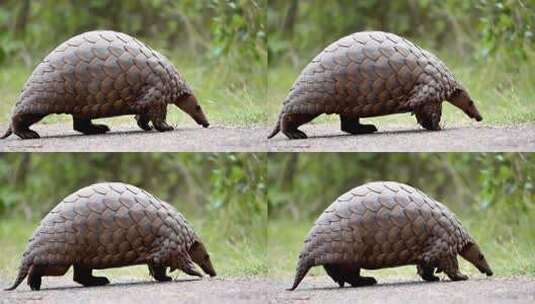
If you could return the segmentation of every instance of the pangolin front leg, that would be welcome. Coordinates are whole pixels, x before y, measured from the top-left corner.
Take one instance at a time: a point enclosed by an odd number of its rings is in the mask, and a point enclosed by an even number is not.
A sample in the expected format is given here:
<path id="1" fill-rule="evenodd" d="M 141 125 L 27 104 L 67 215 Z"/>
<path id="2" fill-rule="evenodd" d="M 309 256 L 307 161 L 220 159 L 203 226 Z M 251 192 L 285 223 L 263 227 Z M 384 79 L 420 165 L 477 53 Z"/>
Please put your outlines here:
<path id="1" fill-rule="evenodd" d="M 368 277 L 360 276 L 360 269 L 357 265 L 353 264 L 325 264 L 324 268 L 329 276 L 341 287 L 344 287 L 345 283 L 349 284 L 353 287 L 369 286 L 374 285 L 377 283 L 376 279 L 372 277 Z"/>
<path id="2" fill-rule="evenodd" d="M 139 103 L 141 104 L 141 111 L 147 114 L 139 114 L 142 115 L 146 115 L 148 119 L 152 122 L 153 127 L 158 131 L 162 132 L 169 131 L 173 130 L 173 127 L 167 124 L 166 120 L 167 110 L 167 104 L 164 100 L 160 89 L 156 88 L 151 88 L 141 99 Z M 144 130 L 144 126 L 140 125 L 138 120 L 138 125 Z"/>
<path id="3" fill-rule="evenodd" d="M 433 131 L 441 129 L 440 124 L 441 117 L 442 111 L 442 105 L 440 100 L 437 100 L 437 98 L 434 94 L 435 90 L 428 86 L 424 86 L 419 89 L 415 95 L 410 98 L 408 102 L 409 106 L 412 110 L 416 117 L 418 123 L 423 127 L 428 130 L 432 130 Z"/>
<path id="4" fill-rule="evenodd" d="M 414 110 L 418 123 L 423 127 L 428 130 L 432 131 L 441 130 L 440 124 L 441 114 L 441 104 L 434 102 L 435 103 L 430 103 L 420 106 Z"/>
<path id="5" fill-rule="evenodd" d="M 183 258 L 176 267 L 177 268 L 181 270 L 187 274 L 194 276 L 202 277 L 203 275 L 199 272 L 197 271 L 193 262 L 190 258 Z M 171 267 L 171 271 L 173 271 L 173 269 L 175 268 Z"/>
<path id="6" fill-rule="evenodd" d="M 152 130 L 152 128 L 149 124 L 150 122 L 150 118 L 145 114 L 140 114 L 135 116 L 136 121 L 138 126 L 143 130 L 148 131 Z"/>
<path id="7" fill-rule="evenodd" d="M 417 272 L 423 280 L 428 281 L 438 281 L 439 279 L 440 278 L 434 275 L 435 271 L 435 267 L 423 264 L 419 264 L 418 266 L 417 264 Z"/>
<path id="8" fill-rule="evenodd" d="M 367 134 L 376 132 L 377 130 L 376 126 L 375 126 L 371 124 L 361 124 L 360 125 L 359 118 L 352 118 L 348 116 L 340 115 L 341 126 L 341 130 L 348 133 L 353 134 Z"/>
<path id="9" fill-rule="evenodd" d="M 148 265 L 150 274 L 154 277 L 154 279 L 161 282 L 170 281 L 172 280 L 172 278 L 166 275 L 166 267 L 164 266 L 159 266 L 150 264 Z"/>
<path id="10" fill-rule="evenodd" d="M 440 267 L 444 272 L 452 281 L 467 280 L 468 276 L 460 272 L 458 263 L 457 258 L 456 256 L 449 256 L 451 257 L 446 257 L 442 259 L 439 263 L 440 263 Z"/>

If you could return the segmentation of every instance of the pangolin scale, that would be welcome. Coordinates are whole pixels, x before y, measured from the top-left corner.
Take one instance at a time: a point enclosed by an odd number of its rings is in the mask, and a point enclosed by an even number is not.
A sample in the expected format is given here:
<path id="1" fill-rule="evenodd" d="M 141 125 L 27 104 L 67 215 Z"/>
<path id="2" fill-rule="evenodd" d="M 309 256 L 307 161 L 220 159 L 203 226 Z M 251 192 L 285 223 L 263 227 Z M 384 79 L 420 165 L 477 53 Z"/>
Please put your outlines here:
<path id="1" fill-rule="evenodd" d="M 424 50 L 408 40 L 391 33 L 374 31 L 372 32 L 358 32 L 342 38 L 328 46 L 306 66 L 293 85 L 283 105 L 276 124 L 268 138 L 273 137 L 280 131 L 291 139 L 299 139 L 308 137 L 298 127 L 312 120 L 323 113 L 330 114 L 336 113 L 340 116 L 342 131 L 353 134 L 373 133 L 378 129 L 373 125 L 363 125 L 359 123 L 360 118 L 379 116 L 397 113 L 413 112 L 419 124 L 430 130 L 440 130 L 441 109 L 444 99 L 461 109 L 470 117 L 480 121 L 482 118 L 464 87 L 457 81 L 442 61 L 428 51 Z"/>
<path id="2" fill-rule="evenodd" d="M 10 126 L 2 138 L 6 138 L 13 133 L 24 139 L 40 137 L 37 133 L 28 127 L 50 114 L 72 114 L 74 129 L 85 134 L 95 134 L 109 132 L 108 126 L 92 124 L 91 119 L 123 115 L 136 115 L 137 125 L 144 130 L 151 130 L 152 126 L 159 131 L 166 131 L 174 129 L 166 123 L 167 104 L 174 104 L 190 115 L 197 123 L 207 128 L 209 124 L 190 87 L 168 59 L 138 40 L 126 34 L 112 31 L 91 31 L 73 37 L 58 46 L 36 67 L 24 85 L 18 101 L 13 109 Z"/>
<path id="3" fill-rule="evenodd" d="M 407 265 L 417 265 L 418 274 L 426 281 L 434 281 L 440 279 L 434 275 L 435 271 L 445 273 L 451 280 L 464 280 L 468 277 L 459 271 L 457 258 L 458 254 L 476 266 L 482 272 L 492 276 L 492 271 L 478 246 L 456 217 L 447 207 L 431 198 L 422 192 L 410 186 L 395 182 L 371 182 L 355 188 L 342 195 L 324 211 L 316 221 L 304 243 L 304 247 L 299 257 L 295 279 L 291 291 L 297 287 L 311 267 L 323 265 L 328 275 L 342 287 L 347 283 L 353 286 L 361 286 L 377 284 L 373 277 L 364 277 L 360 275 L 360 269 L 374 269 Z"/>
<path id="4" fill-rule="evenodd" d="M 151 275 L 158 281 L 168 281 L 172 279 L 165 274 L 168 266 L 171 271 L 178 269 L 195 276 L 203 276 L 195 268 L 194 263 L 198 264 L 206 273 L 212 276 L 216 275 L 208 254 L 202 242 L 186 220 L 175 208 L 143 190 L 131 185 L 120 183 L 98 183 L 78 190 L 64 199 L 45 216 L 29 241 L 29 245 L 23 255 L 19 273 L 13 285 L 6 290 L 13 290 L 28 276 L 28 284 L 32 290 L 39 290 L 42 276 L 59 276 L 65 274 L 72 264 L 74 268 L 74 281 L 86 286 L 95 286 L 109 284 L 108 278 L 102 277 L 92 277 L 92 270 L 141 264 L 147 264 Z"/>

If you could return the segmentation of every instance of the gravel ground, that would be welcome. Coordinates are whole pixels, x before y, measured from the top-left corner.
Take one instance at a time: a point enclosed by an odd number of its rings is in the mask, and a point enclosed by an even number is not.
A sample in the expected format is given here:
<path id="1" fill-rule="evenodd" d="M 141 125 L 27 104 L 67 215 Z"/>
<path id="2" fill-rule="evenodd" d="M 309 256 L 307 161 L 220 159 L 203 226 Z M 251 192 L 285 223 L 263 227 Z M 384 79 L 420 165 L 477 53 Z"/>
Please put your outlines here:
<path id="1" fill-rule="evenodd" d="M 113 303 L 145 303 L 149 304 L 172 303 L 267 303 L 267 291 L 270 287 L 268 281 L 256 279 L 211 279 L 205 278 L 201 280 L 197 279 L 182 279 L 178 281 L 159 283 L 159 282 L 123 279 L 118 282 L 114 281 L 109 285 L 101 287 L 82 287 L 66 277 L 56 278 L 45 277 L 41 291 L 31 291 L 24 281 L 15 291 L 0 291 L 0 303 L 52 303 L 57 304 L 94 303 L 98 304 Z M 1 286 L 5 288 L 8 284 L 4 281 Z"/>
<path id="2" fill-rule="evenodd" d="M 180 151 L 239 152 L 287 152 L 306 151 L 343 152 L 432 152 L 455 151 L 535 151 L 535 124 L 524 124 L 503 127 L 467 126 L 448 127 L 441 131 L 433 132 L 424 130 L 416 126 L 412 127 L 391 125 L 383 127 L 376 134 L 358 135 L 349 135 L 340 131 L 338 124 L 323 124 L 317 125 L 309 124 L 301 127 L 310 137 L 304 140 L 289 140 L 281 134 L 270 140 L 265 139 L 272 127 L 236 128 L 232 127 L 214 126 L 206 129 L 195 126 L 178 126 L 173 132 L 145 132 L 130 124 L 112 127 L 112 132 L 106 134 L 86 136 L 74 131 L 69 124 L 55 124 L 49 125 L 39 124 L 33 128 L 43 137 L 35 140 L 21 140 L 15 136 L 0 141 L 0 151 L 41 151 L 45 152 L 74 151 L 78 152 L 99 151 L 114 151 L 121 152 L 140 151 L 144 152 L 155 151 L 176 152 Z M 0 130 L 4 130 L 6 126 L 1 126 Z"/>
<path id="3" fill-rule="evenodd" d="M 250 279 L 252 278 L 185 280 L 164 283 L 126 279 L 114 280 L 110 285 L 102 287 L 81 287 L 67 277 L 55 278 L 45 277 L 41 291 L 32 291 L 24 284 L 14 291 L 0 291 L 0 303 L 65 303 L 69 304 L 84 303 L 146 303 L 151 304 L 160 303 L 328 303 L 392 303 L 396 304 L 419 303 L 535 303 L 535 279 L 526 277 L 506 278 L 474 278 L 468 281 L 454 282 L 448 281 L 434 282 L 412 281 L 405 279 L 395 279 L 381 280 L 378 285 L 370 287 L 348 288 L 339 288 L 326 276 L 319 277 L 307 277 L 295 291 L 291 292 L 286 290 L 292 280 Z M 10 282 L 1 279 L 0 287 L 5 288 Z"/>
<path id="4" fill-rule="evenodd" d="M 282 292 L 270 298 L 272 303 L 339 303 L 390 303 L 401 304 L 410 303 L 414 304 L 465 303 L 535 303 L 535 278 L 497 278 L 489 279 L 485 278 L 456 282 L 449 281 L 433 282 L 414 281 L 390 279 L 386 281 L 379 281 L 378 285 L 369 287 L 347 288 L 340 288 L 326 276 L 316 278 L 306 278 L 294 292 Z M 288 287 L 290 280 L 284 284 L 280 284 L 281 287 Z"/>
<path id="5" fill-rule="evenodd" d="M 205 128 L 194 126 L 177 126 L 172 132 L 141 131 L 135 124 L 112 126 L 110 133 L 95 135 L 84 135 L 73 130 L 71 125 L 65 124 L 54 124 L 48 125 L 39 124 L 31 127 L 40 134 L 41 139 L 21 140 L 15 135 L 0 141 L 0 151 L 78 152 L 89 152 L 93 151 L 106 152 L 150 152 L 154 151 L 169 152 L 189 151 L 200 152 L 230 152 L 234 151 L 253 152 L 267 150 L 265 136 L 267 132 L 261 128 L 238 128 L 218 126 L 212 126 Z M 5 130 L 5 124 L 0 130 Z"/>
<path id="6" fill-rule="evenodd" d="M 396 126 L 378 126 L 379 131 L 373 134 L 359 135 L 351 135 L 340 131 L 338 124 L 303 125 L 300 129 L 306 133 L 309 138 L 304 140 L 289 140 L 283 135 L 279 134 L 269 142 L 269 151 L 331 151 L 348 152 L 352 151 L 365 152 L 433 152 L 466 151 L 474 152 L 481 151 L 485 152 L 500 151 L 535 151 L 535 123 L 498 127 L 480 126 L 459 126 L 447 127 L 441 131 L 431 132 L 418 127 Z"/>

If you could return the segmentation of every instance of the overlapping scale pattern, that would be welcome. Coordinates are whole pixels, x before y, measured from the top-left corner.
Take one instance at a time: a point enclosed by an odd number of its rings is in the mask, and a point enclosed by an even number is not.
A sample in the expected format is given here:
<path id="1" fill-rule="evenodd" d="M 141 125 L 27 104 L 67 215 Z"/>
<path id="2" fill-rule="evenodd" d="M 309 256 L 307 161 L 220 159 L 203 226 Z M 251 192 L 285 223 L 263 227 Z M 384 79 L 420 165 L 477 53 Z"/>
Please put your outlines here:
<path id="1" fill-rule="evenodd" d="M 407 185 L 394 182 L 372 182 L 353 189 L 342 195 L 323 212 L 317 220 L 306 239 L 300 258 L 299 264 L 309 267 L 333 263 L 355 263 L 364 269 L 373 269 L 420 263 L 423 259 L 435 260 L 456 255 L 471 239 L 454 214 L 445 206 L 418 190 Z"/>
<path id="2" fill-rule="evenodd" d="M 437 57 L 407 40 L 394 34 L 382 32 L 358 32 L 340 39 L 327 47 L 306 66 L 290 90 L 281 114 L 290 113 L 318 115 L 322 113 L 336 113 L 356 117 L 370 117 L 410 111 L 416 106 L 429 102 L 441 102 L 452 93 L 457 84 L 452 74 Z"/>
<path id="3" fill-rule="evenodd" d="M 128 184 L 118 183 L 101 183 L 86 187 L 68 196 L 46 215 L 30 240 L 28 248 L 25 253 L 23 263 L 30 265 L 59 265 L 82 264 L 97 269 L 147 263 L 152 263 L 173 266 L 189 263 L 188 250 L 193 243 L 198 238 L 183 216 L 171 206 L 143 190 Z"/>
<path id="4" fill-rule="evenodd" d="M 136 39 L 126 34 L 112 31 L 90 31 L 71 38 L 54 49 L 35 69 L 25 84 L 13 114 L 30 114 L 45 115 L 53 113 L 68 113 L 80 118 L 95 118 L 129 114 L 137 114 L 146 109 L 141 101 L 144 94 L 151 90 L 151 98 L 165 104 L 172 102 L 185 93 L 191 94 L 191 90 L 170 61 L 160 54 Z"/>

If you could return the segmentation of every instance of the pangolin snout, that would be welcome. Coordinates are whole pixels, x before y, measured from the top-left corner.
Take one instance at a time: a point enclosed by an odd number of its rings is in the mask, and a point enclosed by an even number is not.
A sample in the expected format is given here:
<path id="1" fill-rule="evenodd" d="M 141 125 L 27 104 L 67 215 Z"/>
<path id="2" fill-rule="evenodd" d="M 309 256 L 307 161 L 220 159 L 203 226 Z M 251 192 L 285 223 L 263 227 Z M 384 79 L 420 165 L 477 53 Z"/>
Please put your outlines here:
<path id="1" fill-rule="evenodd" d="M 479 122 L 480 121 L 484 120 L 483 119 L 481 115 L 478 110 L 477 110 L 474 105 L 473 109 L 471 109 L 470 113 L 468 113 L 470 117 L 474 119 Z"/>

